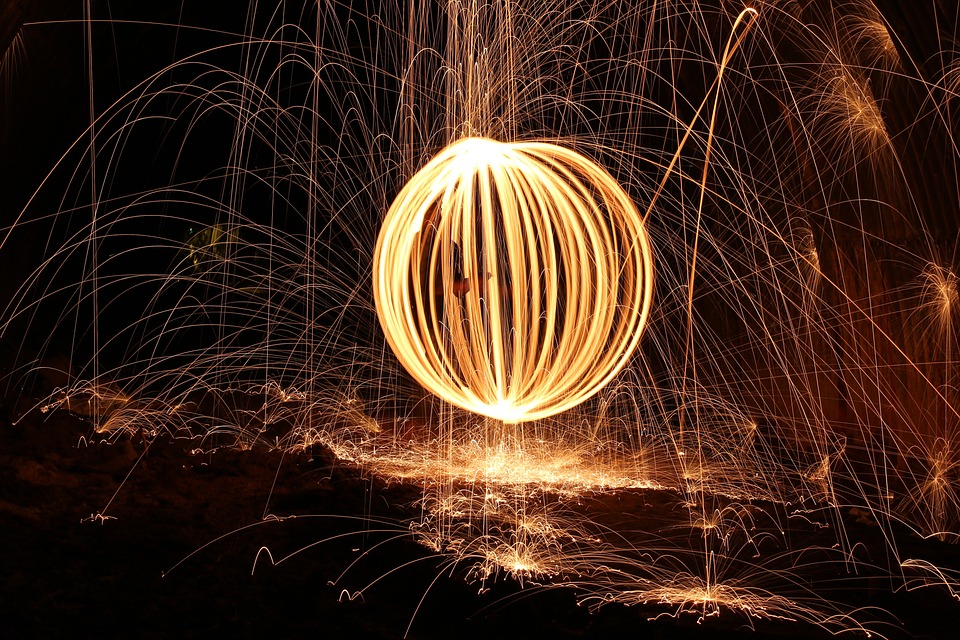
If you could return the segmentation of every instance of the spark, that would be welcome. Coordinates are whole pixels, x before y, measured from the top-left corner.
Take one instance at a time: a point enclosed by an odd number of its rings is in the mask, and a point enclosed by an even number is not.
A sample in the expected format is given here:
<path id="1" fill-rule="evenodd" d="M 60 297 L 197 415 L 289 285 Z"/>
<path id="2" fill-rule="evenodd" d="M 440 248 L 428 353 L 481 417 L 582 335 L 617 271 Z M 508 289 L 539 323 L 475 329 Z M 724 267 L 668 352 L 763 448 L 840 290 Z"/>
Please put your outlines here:
<path id="1" fill-rule="evenodd" d="M 938 330 L 945 332 L 951 329 L 956 312 L 957 305 L 960 300 L 960 290 L 958 290 L 958 280 L 953 271 L 931 262 L 924 269 L 921 275 L 922 290 L 919 313 L 926 312 L 934 319 L 934 323 Z"/>

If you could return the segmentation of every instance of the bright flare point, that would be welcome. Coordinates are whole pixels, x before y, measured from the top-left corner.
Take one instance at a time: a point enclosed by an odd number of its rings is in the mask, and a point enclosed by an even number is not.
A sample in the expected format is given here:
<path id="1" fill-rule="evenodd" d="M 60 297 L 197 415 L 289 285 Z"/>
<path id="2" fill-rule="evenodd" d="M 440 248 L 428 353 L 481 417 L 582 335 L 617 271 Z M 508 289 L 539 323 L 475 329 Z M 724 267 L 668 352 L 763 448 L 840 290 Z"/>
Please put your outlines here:
<path id="1" fill-rule="evenodd" d="M 389 343 L 400 362 L 421 385 L 445 401 L 478 414 L 513 423 L 541 419 L 572 408 L 598 392 L 625 366 L 638 344 L 651 307 L 654 277 L 652 251 L 641 217 L 627 194 L 603 168 L 575 152 L 553 144 L 532 142 L 503 143 L 481 138 L 465 138 L 445 148 L 405 185 L 386 215 L 374 254 L 373 281 L 376 309 Z"/>

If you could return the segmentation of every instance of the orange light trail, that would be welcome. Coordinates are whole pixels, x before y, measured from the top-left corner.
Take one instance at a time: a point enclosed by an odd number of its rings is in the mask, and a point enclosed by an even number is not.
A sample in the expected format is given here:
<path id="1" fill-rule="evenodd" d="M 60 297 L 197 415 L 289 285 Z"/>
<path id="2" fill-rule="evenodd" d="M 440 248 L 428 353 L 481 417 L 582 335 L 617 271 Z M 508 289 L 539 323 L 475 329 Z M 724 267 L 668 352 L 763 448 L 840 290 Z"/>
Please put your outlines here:
<path id="1" fill-rule="evenodd" d="M 639 343 L 652 304 L 654 271 L 651 246 L 640 215 L 630 198 L 603 168 L 574 151 L 546 142 L 503 143 L 481 138 L 465 138 L 445 148 L 407 183 L 386 215 L 373 258 L 374 294 L 379 321 L 397 358 L 420 384 L 447 402 L 478 414 L 513 423 L 542 419 L 574 407 L 599 391 L 626 365 Z"/>

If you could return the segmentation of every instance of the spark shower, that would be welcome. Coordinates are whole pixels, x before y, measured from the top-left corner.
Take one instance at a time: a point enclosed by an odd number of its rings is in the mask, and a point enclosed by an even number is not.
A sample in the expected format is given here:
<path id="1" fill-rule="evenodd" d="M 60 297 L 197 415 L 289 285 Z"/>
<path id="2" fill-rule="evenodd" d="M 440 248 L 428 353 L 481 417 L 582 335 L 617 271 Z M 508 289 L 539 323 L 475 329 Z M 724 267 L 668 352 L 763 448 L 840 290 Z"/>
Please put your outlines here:
<path id="1" fill-rule="evenodd" d="M 34 408 L 87 415 L 98 440 L 182 438 L 196 451 L 278 449 L 295 456 L 322 446 L 343 463 L 390 483 L 419 487 L 402 530 L 481 586 L 498 579 L 568 587 L 586 605 L 661 603 L 674 615 L 789 619 L 839 630 L 883 632 L 882 613 L 848 608 L 837 585 L 880 574 L 892 590 L 925 588 L 960 594 L 957 570 L 907 550 L 906 535 L 952 545 L 960 535 L 960 452 L 957 445 L 957 191 L 956 104 L 960 78 L 956 33 L 942 32 L 921 56 L 884 3 L 858 0 L 724 2 L 475 0 L 460 2 L 348 3 L 289 1 L 247 7 L 243 30 L 203 32 L 211 44 L 183 50 L 103 106 L 91 77 L 90 121 L 2 238 L 8 252 L 22 233 L 43 229 L 48 247 L 1 317 L 6 334 L 56 318 L 47 344 L 69 343 L 68 382 Z M 863 521 L 885 544 L 883 553 L 864 558 L 851 518 Z M 81 22 L 92 61 L 101 51 L 97 30 L 125 28 L 119 19 Z M 188 40 L 202 32 L 170 24 Z"/>

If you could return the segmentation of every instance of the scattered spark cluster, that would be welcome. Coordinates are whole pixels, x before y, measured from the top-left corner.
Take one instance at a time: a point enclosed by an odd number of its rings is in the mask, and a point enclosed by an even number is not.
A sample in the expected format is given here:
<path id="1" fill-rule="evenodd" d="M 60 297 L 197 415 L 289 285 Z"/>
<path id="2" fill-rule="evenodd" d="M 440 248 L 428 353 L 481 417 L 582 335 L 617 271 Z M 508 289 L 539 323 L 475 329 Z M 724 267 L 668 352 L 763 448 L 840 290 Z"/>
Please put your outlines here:
<path id="1" fill-rule="evenodd" d="M 482 585 L 508 574 L 522 583 L 569 585 L 585 603 L 667 604 L 669 612 L 800 620 L 833 630 L 877 631 L 873 612 L 847 608 L 829 585 L 868 569 L 898 588 L 960 592 L 957 571 L 914 553 L 901 532 L 946 545 L 960 538 L 960 448 L 958 444 L 957 220 L 957 33 L 937 32 L 936 54 L 917 59 L 871 0 L 621 2 L 517 0 L 343 4 L 282 1 L 275 12 L 251 10 L 246 31 L 157 70 L 100 114 L 40 190 L 58 188 L 81 204 L 50 212 L 26 208 L 16 227 L 54 223 L 59 243 L 7 308 L 3 327 L 53 313 L 76 339 L 70 382 L 37 405 L 88 416 L 101 439 L 183 437 L 197 450 L 271 448 L 297 454 L 325 446 L 341 461 L 385 480 L 418 487 L 405 531 Z M 141 175 L 135 188 L 122 189 L 126 155 L 146 138 L 176 159 L 168 175 Z M 865 560 L 853 521 L 885 543 L 884 553 Z M 57 172 L 92 162 L 100 171 Z M 222 146 L 200 134 L 225 130 Z"/>

